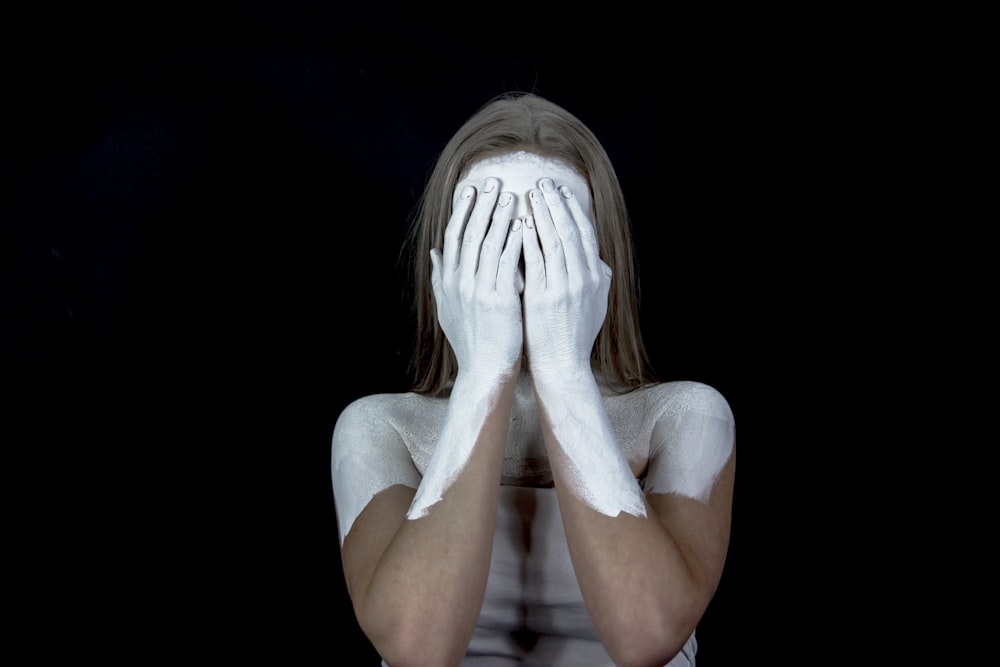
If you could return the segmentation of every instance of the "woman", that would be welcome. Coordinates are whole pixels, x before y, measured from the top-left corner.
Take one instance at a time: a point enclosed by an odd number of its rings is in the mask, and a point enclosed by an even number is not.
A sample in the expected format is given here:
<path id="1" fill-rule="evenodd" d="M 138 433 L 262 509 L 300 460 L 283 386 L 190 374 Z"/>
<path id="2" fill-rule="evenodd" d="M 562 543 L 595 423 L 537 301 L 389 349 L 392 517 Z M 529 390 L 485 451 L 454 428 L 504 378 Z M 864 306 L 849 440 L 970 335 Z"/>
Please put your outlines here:
<path id="1" fill-rule="evenodd" d="M 412 365 L 414 384 L 409 393 L 368 395 L 349 404 L 338 417 L 332 440 L 332 478 L 346 583 L 360 625 L 386 665 L 695 665 L 695 630 L 719 583 L 728 549 L 735 465 L 734 418 L 727 400 L 714 388 L 694 381 L 659 382 L 654 378 L 640 333 L 631 231 L 622 193 L 609 158 L 592 132 L 566 110 L 533 94 L 507 94 L 490 101 L 469 119 L 444 147 L 420 200 L 407 245 L 411 252 L 417 330 Z"/>

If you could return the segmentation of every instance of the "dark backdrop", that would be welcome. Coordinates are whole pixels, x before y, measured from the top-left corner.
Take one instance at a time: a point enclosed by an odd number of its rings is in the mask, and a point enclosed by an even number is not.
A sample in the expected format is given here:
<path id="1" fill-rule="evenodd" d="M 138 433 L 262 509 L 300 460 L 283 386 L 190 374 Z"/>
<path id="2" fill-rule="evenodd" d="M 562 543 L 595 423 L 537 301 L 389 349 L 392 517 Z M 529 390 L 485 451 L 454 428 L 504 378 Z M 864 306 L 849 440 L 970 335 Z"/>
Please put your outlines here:
<path id="1" fill-rule="evenodd" d="M 270 655 L 346 664 L 349 652 L 371 650 L 354 622 L 340 567 L 329 475 L 329 441 L 338 411 L 359 395 L 404 389 L 407 337 L 396 260 L 409 214 L 436 154 L 459 124 L 488 98 L 508 90 L 533 90 L 569 108 L 596 132 L 616 164 L 635 224 L 646 340 L 661 376 L 708 381 L 728 396 L 737 417 L 740 447 L 731 553 L 721 585 L 700 629 L 700 665 L 716 667 L 755 656 L 775 628 L 758 609 L 788 555 L 773 547 L 775 507 L 761 451 L 774 443 L 765 414 L 749 410 L 763 349 L 780 348 L 795 329 L 777 333 L 766 326 L 769 296 L 784 289 L 766 260 L 791 189 L 809 188 L 798 170 L 804 147 L 795 137 L 799 68 L 729 22 L 666 20 L 633 15 L 591 17 L 578 25 L 537 9 L 523 16 L 448 15 L 373 3 L 362 9 L 312 2 L 242 3 L 183 12 L 165 4 L 37 12 L 10 26 L 34 36 L 7 64 L 8 117 L 4 157 L 4 335 L 8 336 L 12 482 L 23 486 L 12 520 L 27 536 L 20 546 L 27 596 L 22 617 L 30 627 L 88 654 L 226 658 Z"/>

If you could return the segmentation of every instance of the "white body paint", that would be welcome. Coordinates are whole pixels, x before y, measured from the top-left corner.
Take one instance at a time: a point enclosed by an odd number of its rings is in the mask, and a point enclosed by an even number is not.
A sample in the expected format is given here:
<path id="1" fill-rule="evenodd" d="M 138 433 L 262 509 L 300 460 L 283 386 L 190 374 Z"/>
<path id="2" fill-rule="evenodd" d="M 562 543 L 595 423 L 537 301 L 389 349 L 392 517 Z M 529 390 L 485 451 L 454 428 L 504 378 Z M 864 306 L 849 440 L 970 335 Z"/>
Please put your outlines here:
<path id="1" fill-rule="evenodd" d="M 681 381 L 656 385 L 620 395 L 602 389 L 602 400 L 622 455 L 644 493 L 674 493 L 705 501 L 734 447 L 735 423 L 731 409 L 723 396 L 710 386 L 695 382 Z M 448 409 L 447 398 L 430 398 L 411 393 L 370 395 L 357 400 L 343 411 L 335 428 L 332 446 L 332 480 L 341 544 L 361 511 L 380 492 L 398 484 L 417 490 L 429 468 Z M 537 406 L 527 376 L 520 377 L 515 393 L 501 479 L 503 486 L 550 487 L 554 481 L 539 426 Z"/>
<path id="2" fill-rule="evenodd" d="M 694 382 L 673 382 L 618 395 L 592 385 L 576 388 L 561 385 L 543 393 L 545 408 L 566 459 L 560 460 L 573 493 L 598 511 L 614 517 L 622 511 L 645 517 L 642 493 L 677 493 L 704 501 L 733 449 L 734 423 L 727 401 L 713 388 Z M 407 516 L 410 520 L 423 516 L 441 499 L 467 463 L 490 410 L 497 400 L 494 387 L 478 386 L 473 372 L 470 380 L 453 388 L 452 400 L 408 394 L 368 396 L 350 405 L 339 418 L 333 437 L 332 471 L 341 542 L 365 506 L 380 492 L 398 483 L 418 490 Z M 526 195 L 544 176 L 570 188 L 589 219 L 592 209 L 586 180 L 565 164 L 530 153 L 522 152 L 483 159 L 457 184 L 456 193 L 467 185 L 479 186 L 487 177 L 499 178 L 501 191 L 514 193 L 515 219 L 531 213 Z M 520 376 L 515 394 L 501 484 L 517 486 L 551 486 L 552 474 L 540 429 L 538 409 L 530 379 Z"/>
<path id="3" fill-rule="evenodd" d="M 727 401 L 712 387 L 696 383 L 672 383 L 667 387 L 676 387 L 668 395 L 670 400 L 665 401 L 651 436 L 650 466 L 664 462 L 661 473 L 647 478 L 646 493 L 674 493 L 707 502 L 716 478 L 732 454 L 735 440 L 735 425 L 733 413 Z"/>
<path id="4" fill-rule="evenodd" d="M 539 389 L 545 397 L 543 404 L 556 439 L 562 449 L 561 466 L 570 491 L 594 510 L 613 517 L 623 512 L 642 517 L 646 516 L 645 503 L 638 483 L 621 448 L 602 402 L 597 384 L 583 382 L 570 385 L 562 383 L 550 389 Z"/>
<path id="5" fill-rule="evenodd" d="M 468 461 L 488 414 L 497 401 L 495 388 L 480 392 L 459 382 L 453 388 L 448 410 L 459 414 L 445 421 L 438 442 L 433 451 L 425 468 L 423 479 L 406 517 L 412 520 L 425 516 L 432 505 L 440 501 L 446 491 L 453 483 Z"/>
<path id="6" fill-rule="evenodd" d="M 466 175 L 457 185 L 456 192 L 467 185 L 477 185 L 490 175 L 501 180 L 501 189 L 515 194 L 514 218 L 522 218 L 531 212 L 526 196 L 529 190 L 538 188 L 538 181 L 545 176 L 552 178 L 558 185 L 566 185 L 574 192 L 587 214 L 591 216 L 591 203 L 588 183 L 581 175 L 564 163 L 532 153 L 521 151 L 518 152 L 485 158 L 472 165 Z"/>
<path id="7" fill-rule="evenodd" d="M 533 378 L 542 409 L 557 443 L 548 453 L 568 490 L 596 511 L 613 517 L 623 512 L 645 517 L 646 512 L 641 490 L 621 449 L 601 400 L 600 392 L 592 377 L 572 380 L 579 367 L 578 358 L 589 360 L 590 350 L 607 310 L 607 266 L 600 262 L 596 247 L 581 242 L 585 229 L 593 239 L 592 205 L 586 180 L 566 164 L 524 151 L 485 160 L 470 170 L 471 178 L 492 175 L 500 179 L 505 190 L 512 188 L 519 195 L 517 215 L 533 215 L 534 228 L 525 231 L 524 247 L 525 269 L 529 271 L 533 257 L 545 264 L 527 275 L 523 294 L 526 350 L 532 369 L 547 369 Z M 550 264 L 545 258 L 548 242 L 568 258 L 566 262 Z M 578 240 L 574 246 L 560 239 L 560 224 L 575 230 L 571 237 Z M 530 205 L 527 191 L 535 191 L 536 203 Z M 547 192 L 541 181 L 547 177 L 553 181 Z M 571 280 L 569 271 L 582 269 L 590 275 L 575 273 Z M 558 192 L 568 186 L 572 199 Z M 570 255 L 578 259 L 576 263 L 569 261 Z M 589 365 L 583 373 L 590 374 Z"/>
<path id="8" fill-rule="evenodd" d="M 429 461 L 424 477 L 406 517 L 411 520 L 425 516 L 433 505 L 440 501 L 448 488 L 452 485 L 467 463 L 489 413 L 496 405 L 497 396 L 492 388 L 475 386 L 474 380 L 455 385 L 449 405 L 451 417 L 446 420 L 443 432 L 439 435 L 439 444 Z M 478 188 L 489 177 L 499 179 L 499 191 L 512 195 L 513 219 L 524 218 L 530 211 L 526 194 L 529 190 L 537 188 L 539 179 L 547 175 L 559 183 L 570 186 L 586 204 L 589 212 L 589 188 L 582 176 L 562 163 L 523 151 L 479 160 L 456 186 L 453 197 L 469 186 Z M 475 368 L 480 360 L 474 358 L 469 361 Z M 477 377 L 474 368 L 471 377 Z"/>

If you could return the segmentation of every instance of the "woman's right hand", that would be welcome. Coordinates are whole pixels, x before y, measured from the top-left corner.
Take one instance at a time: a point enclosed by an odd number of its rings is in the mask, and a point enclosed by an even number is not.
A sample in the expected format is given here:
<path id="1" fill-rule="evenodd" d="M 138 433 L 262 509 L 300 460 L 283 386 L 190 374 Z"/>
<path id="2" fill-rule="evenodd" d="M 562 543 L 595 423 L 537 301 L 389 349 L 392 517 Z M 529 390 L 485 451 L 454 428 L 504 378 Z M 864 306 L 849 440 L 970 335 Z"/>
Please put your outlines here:
<path id="1" fill-rule="evenodd" d="M 521 360 L 523 333 L 517 270 L 522 248 L 521 220 L 512 221 L 514 196 L 508 192 L 500 193 L 500 182 L 495 178 L 486 178 L 479 190 L 469 184 L 456 194 L 451 217 L 445 231 L 444 250 L 431 249 L 432 285 L 439 322 L 455 354 L 460 370 L 502 377 L 516 374 Z"/>

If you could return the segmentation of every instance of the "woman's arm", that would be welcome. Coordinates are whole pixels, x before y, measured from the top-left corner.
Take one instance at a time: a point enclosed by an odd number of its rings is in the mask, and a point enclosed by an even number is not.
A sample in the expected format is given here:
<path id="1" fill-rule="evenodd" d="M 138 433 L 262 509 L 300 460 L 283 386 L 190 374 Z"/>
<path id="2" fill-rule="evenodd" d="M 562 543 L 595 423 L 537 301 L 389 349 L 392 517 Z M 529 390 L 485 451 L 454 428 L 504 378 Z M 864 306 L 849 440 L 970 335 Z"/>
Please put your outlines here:
<path id="1" fill-rule="evenodd" d="M 645 517 L 623 512 L 613 516 L 595 509 L 577 489 L 583 488 L 596 497 L 612 491 L 604 471 L 577 464 L 580 451 L 596 452 L 611 462 L 622 454 L 616 438 L 609 425 L 596 383 L 535 380 L 542 413 L 543 431 L 553 470 L 564 526 L 577 580 L 593 622 L 609 654 L 621 665 L 664 665 L 677 653 L 697 626 L 715 592 L 722 573 L 729 542 L 735 461 L 732 422 L 718 421 L 713 428 L 678 433 L 677 429 L 656 427 L 654 434 L 670 432 L 671 441 L 654 446 L 663 452 L 651 457 L 646 486 L 656 488 L 653 478 L 670 477 L 663 472 L 685 465 L 682 459 L 696 459 L 693 475 L 707 482 L 700 497 L 692 497 L 674 490 L 646 495 Z M 571 414 L 588 414 L 587 428 L 572 424 Z M 631 473 L 622 473 L 616 484 L 639 486 Z M 666 423 L 677 419 L 676 415 L 662 417 Z M 704 451 L 713 451 L 713 456 L 700 457 Z"/>
<path id="2" fill-rule="evenodd" d="M 442 428 L 417 491 L 398 484 L 375 496 L 357 517 L 343 542 L 342 557 L 348 587 L 359 623 L 383 659 L 393 667 L 458 665 L 468 648 L 483 600 L 490 566 L 500 478 L 515 382 L 520 366 L 523 337 L 516 271 L 521 251 L 520 225 L 510 225 L 512 196 L 507 192 L 498 197 L 499 182 L 491 177 L 479 192 L 470 186 L 455 198 L 453 215 L 446 230 L 443 250 L 432 249 L 432 282 L 439 321 L 455 353 L 459 371 L 452 388 Z M 371 448 L 365 430 L 343 429 L 347 441 L 336 443 L 339 448 Z"/>
<path id="3" fill-rule="evenodd" d="M 342 545 L 342 560 L 348 589 L 360 625 L 382 658 L 393 667 L 412 665 L 458 665 L 467 648 L 483 601 L 491 556 L 501 467 L 509 420 L 513 381 L 505 381 L 490 387 L 467 381 L 460 373 L 452 393 L 438 447 L 465 449 L 468 436 L 473 438 L 470 455 L 438 501 L 417 519 L 407 518 L 417 490 L 398 483 L 375 495 L 354 521 Z M 373 437 L 373 430 L 363 431 L 338 422 L 335 448 L 373 448 L 363 439 Z M 409 458 L 401 441 L 392 448 L 378 447 L 372 455 L 378 466 L 386 466 L 384 452 L 401 450 Z M 340 478 L 362 473 L 369 465 L 341 471 Z M 479 415 L 469 408 L 477 403 L 489 406 Z"/>
<path id="4" fill-rule="evenodd" d="M 695 628 L 718 584 L 728 547 L 734 463 L 732 429 L 721 428 L 722 440 L 713 443 L 697 434 L 680 443 L 673 436 L 677 430 L 659 426 L 654 433 L 668 442 L 668 453 L 649 463 L 656 473 L 697 458 L 701 448 L 715 449 L 714 471 L 692 471 L 710 479 L 697 499 L 677 493 L 687 488 L 674 477 L 653 483 L 655 494 L 644 498 L 614 433 L 590 365 L 590 351 L 606 315 L 611 276 L 609 267 L 600 259 L 593 226 L 574 194 L 564 187 L 557 191 L 550 179 L 542 179 L 539 190 L 528 192 L 534 216 L 524 233 L 525 280 L 524 297 L 525 342 L 545 439 L 575 573 L 595 627 L 611 657 L 620 665 L 664 665 L 678 652 Z"/>

